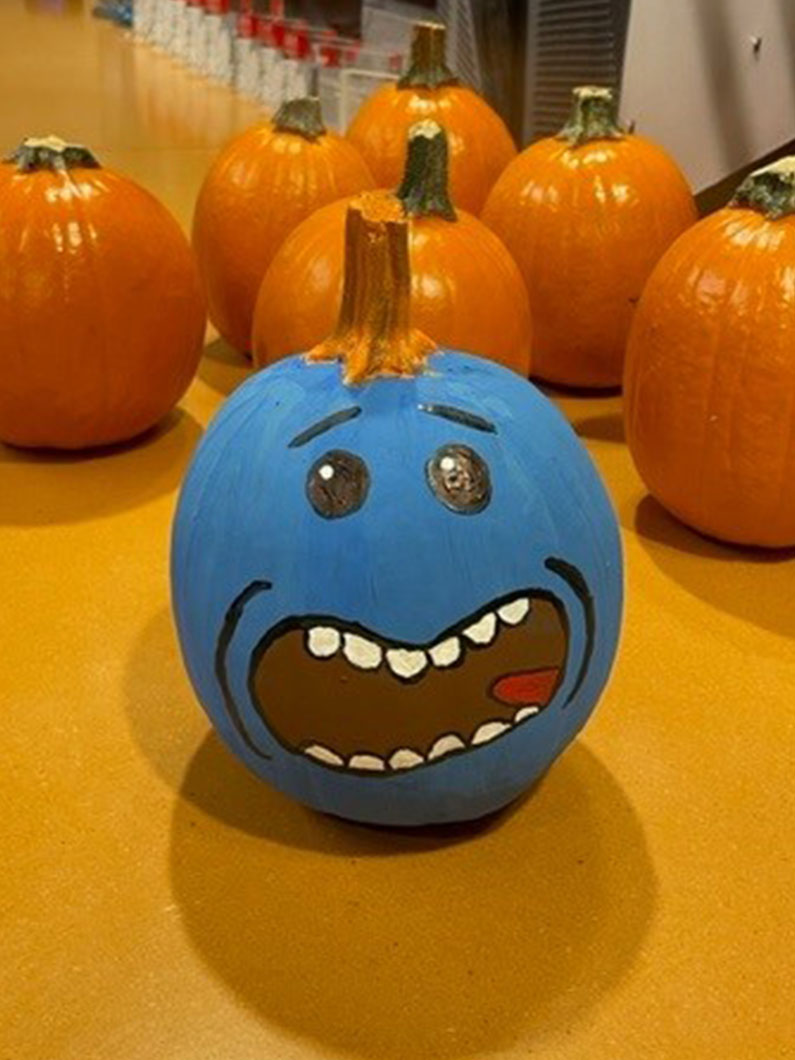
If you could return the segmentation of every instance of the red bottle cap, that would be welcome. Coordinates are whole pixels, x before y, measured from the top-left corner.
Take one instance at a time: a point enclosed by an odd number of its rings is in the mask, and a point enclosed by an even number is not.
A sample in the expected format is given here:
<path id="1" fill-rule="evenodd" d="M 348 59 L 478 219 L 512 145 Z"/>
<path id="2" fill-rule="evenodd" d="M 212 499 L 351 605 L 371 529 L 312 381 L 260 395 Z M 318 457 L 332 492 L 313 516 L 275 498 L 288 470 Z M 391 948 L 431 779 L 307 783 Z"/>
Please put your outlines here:
<path id="1" fill-rule="evenodd" d="M 243 39 L 254 39 L 256 36 L 256 23 L 255 16 L 248 10 L 241 10 L 238 15 L 237 19 L 236 30 L 237 36 Z"/>
<path id="2" fill-rule="evenodd" d="M 256 17 L 256 34 L 257 38 L 263 46 L 272 48 L 276 46 L 273 23 L 270 16 L 261 15 Z"/>
<path id="3" fill-rule="evenodd" d="M 285 54 L 294 59 L 304 59 L 309 56 L 311 49 L 309 29 L 308 24 L 302 21 L 285 25 L 285 32 L 283 42 L 283 47 Z"/>

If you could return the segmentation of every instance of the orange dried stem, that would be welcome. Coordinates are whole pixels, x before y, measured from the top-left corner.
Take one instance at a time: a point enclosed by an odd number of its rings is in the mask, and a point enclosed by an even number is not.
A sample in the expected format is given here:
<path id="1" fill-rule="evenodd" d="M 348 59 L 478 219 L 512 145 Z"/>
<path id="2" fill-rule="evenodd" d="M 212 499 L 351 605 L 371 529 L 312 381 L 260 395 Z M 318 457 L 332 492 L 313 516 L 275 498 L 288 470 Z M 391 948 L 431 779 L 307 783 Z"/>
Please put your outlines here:
<path id="1" fill-rule="evenodd" d="M 99 163 L 93 154 L 85 146 L 68 143 L 53 135 L 45 137 L 28 137 L 3 161 L 17 164 L 18 171 L 27 173 L 44 170 L 63 172 L 73 168 L 100 168 Z"/>
<path id="2" fill-rule="evenodd" d="M 408 238 L 408 223 L 398 200 L 389 194 L 365 193 L 350 205 L 346 217 L 344 286 L 338 322 L 331 336 L 308 352 L 309 361 L 343 360 L 344 378 L 347 384 L 359 384 L 382 376 L 407 376 L 421 373 L 436 345 L 426 335 L 410 326 L 410 293 L 411 283 Z"/>
<path id="3" fill-rule="evenodd" d="M 315 96 L 308 96 L 284 101 L 276 112 L 273 121 L 274 128 L 278 131 L 294 133 L 302 136 L 306 139 L 312 141 L 325 134 L 326 130 L 323 120 L 321 106 L 319 98 Z"/>
<path id="4" fill-rule="evenodd" d="M 421 88 L 432 89 L 445 85 L 457 84 L 459 80 L 446 64 L 445 52 L 446 48 L 446 27 L 442 24 L 430 22 L 418 22 L 414 24 L 409 68 L 397 83 L 399 88 Z"/>
<path id="5" fill-rule="evenodd" d="M 395 194 L 402 202 L 405 214 L 412 217 L 424 217 L 436 215 L 451 221 L 457 220 L 455 209 L 449 196 L 448 183 L 448 145 L 446 135 L 442 127 L 432 120 L 427 119 L 410 127 L 406 161 L 402 183 Z"/>
<path id="6" fill-rule="evenodd" d="M 573 147 L 599 139 L 621 139 L 625 133 L 618 121 L 615 94 L 611 88 L 599 86 L 580 86 L 572 89 L 573 101 L 572 110 L 566 123 L 557 135 L 558 139 L 566 140 Z"/>
<path id="7" fill-rule="evenodd" d="M 728 206 L 735 207 L 746 207 L 756 210 L 771 220 L 795 214 L 795 155 L 780 159 L 769 165 L 756 170 L 750 174 L 737 190 Z"/>

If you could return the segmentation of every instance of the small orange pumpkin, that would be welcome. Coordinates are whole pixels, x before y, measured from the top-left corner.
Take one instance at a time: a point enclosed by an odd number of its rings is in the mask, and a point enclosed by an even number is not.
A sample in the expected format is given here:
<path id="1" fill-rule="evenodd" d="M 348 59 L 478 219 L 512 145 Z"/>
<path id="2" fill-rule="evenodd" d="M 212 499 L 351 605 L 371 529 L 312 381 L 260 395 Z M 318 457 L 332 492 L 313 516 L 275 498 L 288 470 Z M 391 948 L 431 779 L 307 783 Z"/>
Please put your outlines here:
<path id="1" fill-rule="evenodd" d="M 679 518 L 707 535 L 742 544 L 775 547 L 795 545 L 795 285 L 795 156 L 756 171 L 742 184 L 730 206 L 705 218 L 678 239 L 659 262 L 647 284 L 637 310 L 628 345 L 625 381 L 626 436 L 637 467 L 650 492 Z"/>
<path id="2" fill-rule="evenodd" d="M 189 245 L 178 224 L 157 200 L 134 182 L 101 166 L 87 149 L 50 138 L 26 140 L 0 167 L 0 439 L 16 445 L 76 449 L 126 440 L 151 427 L 171 409 L 188 386 L 200 359 L 205 326 L 205 309 L 199 278 Z"/>
<path id="3" fill-rule="evenodd" d="M 454 204 L 478 215 L 490 189 L 503 169 L 516 156 L 516 148 L 510 133 L 499 115 L 472 89 L 461 84 L 445 63 L 445 26 L 421 21 L 415 25 L 409 69 L 396 84 L 384 85 L 361 105 L 347 132 L 348 139 L 359 149 L 380 186 L 393 187 L 399 182 L 405 166 L 407 134 L 410 128 L 421 120 L 434 119 L 446 129 L 449 141 L 451 194 Z"/>
<path id="4" fill-rule="evenodd" d="M 526 280 L 534 323 L 533 371 L 542 379 L 562 385 L 602 388 L 620 385 L 626 340 L 635 306 L 652 267 L 674 239 L 697 218 L 691 190 L 674 162 L 660 147 L 640 137 L 623 132 L 616 121 L 613 93 L 607 88 L 576 87 L 572 115 L 558 136 L 541 140 L 527 148 L 507 167 L 489 196 L 481 218 L 506 242 Z"/>
<path id="5" fill-rule="evenodd" d="M 348 140 L 324 128 L 318 98 L 305 98 L 284 102 L 272 121 L 252 127 L 227 144 L 209 170 L 199 194 L 194 215 L 193 242 L 207 294 L 210 318 L 222 336 L 240 352 L 248 351 L 257 292 L 268 265 L 284 239 L 297 224 L 320 207 L 339 198 L 374 187 L 373 178 L 356 148 Z"/>
<path id="6" fill-rule="evenodd" d="M 443 346 L 479 353 L 527 375 L 529 371 L 531 324 L 527 296 L 519 270 L 501 241 L 474 216 L 454 209 L 447 194 L 447 141 L 443 129 L 433 121 L 425 121 L 411 129 L 405 176 L 395 195 L 386 192 L 366 193 L 373 210 L 373 195 L 391 201 L 385 208 L 392 211 L 396 194 L 405 215 L 410 216 L 411 308 L 413 324 Z M 331 332 L 338 315 L 343 284 L 346 213 L 352 199 L 347 198 L 322 208 L 293 231 L 275 256 L 260 289 L 255 315 L 252 344 L 255 363 L 264 365 L 296 352 L 311 348 Z"/>

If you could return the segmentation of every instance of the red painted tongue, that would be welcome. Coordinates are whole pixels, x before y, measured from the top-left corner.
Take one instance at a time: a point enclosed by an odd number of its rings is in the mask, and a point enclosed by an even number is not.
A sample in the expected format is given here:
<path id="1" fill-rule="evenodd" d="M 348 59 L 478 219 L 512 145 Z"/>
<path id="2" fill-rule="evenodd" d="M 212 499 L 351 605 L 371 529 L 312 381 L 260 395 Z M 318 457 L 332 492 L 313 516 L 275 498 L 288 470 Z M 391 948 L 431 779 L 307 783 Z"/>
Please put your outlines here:
<path id="1" fill-rule="evenodd" d="M 503 676 L 495 681 L 491 689 L 492 696 L 503 703 L 516 706 L 533 704 L 543 706 L 549 702 L 555 689 L 560 672 L 558 667 L 538 670 L 519 672 Z"/>

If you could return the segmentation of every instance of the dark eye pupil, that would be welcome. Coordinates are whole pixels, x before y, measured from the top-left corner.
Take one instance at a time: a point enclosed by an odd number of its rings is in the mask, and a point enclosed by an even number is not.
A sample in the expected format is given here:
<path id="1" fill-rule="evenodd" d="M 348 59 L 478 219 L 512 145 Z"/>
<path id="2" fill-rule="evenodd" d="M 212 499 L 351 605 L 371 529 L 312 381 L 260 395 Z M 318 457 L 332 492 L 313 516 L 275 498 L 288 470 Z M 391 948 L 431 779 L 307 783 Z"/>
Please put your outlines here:
<path id="1" fill-rule="evenodd" d="M 439 501 L 455 512 L 465 514 L 472 514 L 484 510 L 491 498 L 490 475 L 485 461 L 472 449 L 464 445 L 450 444 L 439 449 L 425 466 L 429 485 Z"/>
<path id="2" fill-rule="evenodd" d="M 444 470 L 445 478 L 445 484 L 448 490 L 455 491 L 462 491 L 471 488 L 471 477 L 464 468 L 457 468 L 450 470 Z"/>
<path id="3" fill-rule="evenodd" d="M 360 508 L 366 498 L 369 487 L 369 474 L 365 463 L 357 455 L 341 450 L 334 450 L 323 455 L 312 466 L 308 474 L 306 488 L 308 499 L 317 513 L 325 518 L 338 518 L 352 513 Z"/>

